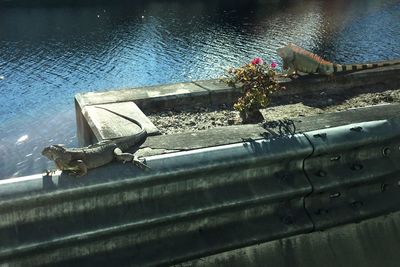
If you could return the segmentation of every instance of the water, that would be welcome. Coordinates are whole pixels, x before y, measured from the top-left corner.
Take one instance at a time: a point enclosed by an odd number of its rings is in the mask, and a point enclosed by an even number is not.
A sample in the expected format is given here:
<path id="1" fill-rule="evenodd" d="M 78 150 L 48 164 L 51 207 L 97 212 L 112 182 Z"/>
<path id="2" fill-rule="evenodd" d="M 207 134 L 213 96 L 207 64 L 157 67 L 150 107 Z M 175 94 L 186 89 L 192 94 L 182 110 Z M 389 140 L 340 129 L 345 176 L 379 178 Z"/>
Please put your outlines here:
<path id="1" fill-rule="evenodd" d="M 186 81 L 219 77 L 229 66 L 239 66 L 257 56 L 280 62 L 275 52 L 276 48 L 291 41 L 338 63 L 347 63 L 400 58 L 400 1 L 356 0 L 307 0 L 211 1 L 150 1 L 130 3 L 83 5 L 53 4 L 47 7 L 35 6 L 4 6 L 0 4 L 0 179 L 37 173 L 47 168 L 53 168 L 53 164 L 40 155 L 41 148 L 53 143 L 61 143 L 71 146 L 77 146 L 73 97 L 76 93 Z"/>

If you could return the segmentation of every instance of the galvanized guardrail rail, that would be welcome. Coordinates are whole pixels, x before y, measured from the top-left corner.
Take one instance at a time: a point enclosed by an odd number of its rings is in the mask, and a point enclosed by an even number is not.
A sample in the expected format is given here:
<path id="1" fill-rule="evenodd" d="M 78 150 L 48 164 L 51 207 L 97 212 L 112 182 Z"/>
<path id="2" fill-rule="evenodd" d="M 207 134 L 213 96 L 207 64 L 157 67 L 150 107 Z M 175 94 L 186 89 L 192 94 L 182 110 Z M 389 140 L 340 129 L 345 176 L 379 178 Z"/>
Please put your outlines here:
<path id="1" fill-rule="evenodd" d="M 269 241 L 353 222 L 399 210 L 400 204 L 400 119 L 390 119 L 349 125 L 269 139 L 263 139 L 234 144 L 149 157 L 145 159 L 152 170 L 144 172 L 131 166 L 116 163 L 91 171 L 87 177 L 77 179 L 58 174 L 41 176 L 36 176 L 0 181 L 0 265 L 10 266 L 67 265 L 81 266 L 99 264 L 142 266 L 168 265 L 253 244 Z"/>

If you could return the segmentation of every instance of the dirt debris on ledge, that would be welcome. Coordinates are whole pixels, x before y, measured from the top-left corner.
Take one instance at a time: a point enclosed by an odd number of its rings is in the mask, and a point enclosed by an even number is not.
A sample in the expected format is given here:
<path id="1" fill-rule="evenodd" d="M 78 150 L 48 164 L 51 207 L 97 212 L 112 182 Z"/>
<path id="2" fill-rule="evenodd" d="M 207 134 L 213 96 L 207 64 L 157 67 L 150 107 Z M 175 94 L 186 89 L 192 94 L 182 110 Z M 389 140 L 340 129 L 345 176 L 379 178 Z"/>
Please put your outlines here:
<path id="1" fill-rule="evenodd" d="M 330 112 L 343 111 L 348 109 L 388 103 L 400 102 L 400 89 L 380 92 L 364 93 L 353 96 L 343 94 L 339 95 L 327 95 L 324 91 L 320 92 L 316 95 L 300 96 L 296 95 L 288 97 L 284 99 L 274 99 L 269 107 L 261 110 L 264 117 L 269 121 L 273 121 L 281 119 L 315 115 Z M 239 118 L 239 113 L 230 106 L 224 105 L 217 108 L 198 107 L 184 110 L 173 110 L 160 112 L 152 114 L 147 114 L 149 118 L 161 132 L 163 134 L 168 134 L 206 130 L 211 128 L 236 124 L 241 124 Z"/>

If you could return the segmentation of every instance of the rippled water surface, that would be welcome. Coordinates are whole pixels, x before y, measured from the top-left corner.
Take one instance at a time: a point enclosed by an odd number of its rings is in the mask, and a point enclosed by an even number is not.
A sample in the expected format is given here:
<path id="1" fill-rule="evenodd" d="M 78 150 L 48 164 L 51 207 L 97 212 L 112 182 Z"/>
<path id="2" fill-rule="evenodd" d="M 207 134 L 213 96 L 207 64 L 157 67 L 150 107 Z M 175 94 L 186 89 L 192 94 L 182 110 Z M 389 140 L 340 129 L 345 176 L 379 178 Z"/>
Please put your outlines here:
<path id="1" fill-rule="evenodd" d="M 84 92 L 213 78 L 220 76 L 227 67 L 241 65 L 256 56 L 279 61 L 274 49 L 289 42 L 293 42 L 338 63 L 347 63 L 400 58 L 400 1 L 356 0 L 308 0 L 210 1 L 149 1 L 130 3 L 83 5 L 59 4 L 48 7 L 38 6 L 4 6 L 0 5 L 0 178 L 25 175 L 41 172 L 44 168 L 53 168 L 52 164 L 40 155 L 41 149 L 51 143 L 61 143 L 71 146 L 77 146 L 73 96 L 77 93 Z"/>

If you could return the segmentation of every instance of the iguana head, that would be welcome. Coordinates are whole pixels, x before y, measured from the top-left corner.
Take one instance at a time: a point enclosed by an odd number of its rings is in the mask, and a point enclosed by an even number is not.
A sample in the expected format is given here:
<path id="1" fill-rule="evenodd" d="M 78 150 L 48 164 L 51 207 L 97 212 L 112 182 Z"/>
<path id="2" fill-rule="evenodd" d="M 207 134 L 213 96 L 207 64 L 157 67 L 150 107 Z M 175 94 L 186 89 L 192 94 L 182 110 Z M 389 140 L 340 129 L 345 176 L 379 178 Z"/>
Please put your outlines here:
<path id="1" fill-rule="evenodd" d="M 42 155 L 46 156 L 49 159 L 55 162 L 58 168 L 62 169 L 66 169 L 66 167 L 71 160 L 71 154 L 67 152 L 65 148 L 63 146 L 59 145 L 52 145 L 48 147 L 47 147 L 42 150 Z"/>
<path id="2" fill-rule="evenodd" d="M 285 60 L 287 59 L 289 60 L 293 58 L 294 54 L 294 53 L 290 46 L 292 45 L 290 43 L 289 45 L 277 49 L 277 53 L 281 58 Z"/>
<path id="3" fill-rule="evenodd" d="M 62 170 L 66 170 L 70 169 L 69 164 L 71 160 L 71 154 L 67 152 L 65 148 L 63 146 L 59 145 L 50 145 L 42 150 L 42 155 L 46 156 L 50 160 L 54 161 L 58 168 Z"/>
<path id="4" fill-rule="evenodd" d="M 66 171 L 71 171 L 73 175 L 78 175 L 80 176 L 86 174 L 86 169 L 82 170 L 82 166 L 78 164 L 83 161 L 80 160 L 72 160 L 72 153 L 61 145 L 52 145 L 47 147 L 42 150 L 42 155 L 46 156 L 49 159 L 55 162 L 56 166 L 61 170 Z"/>

